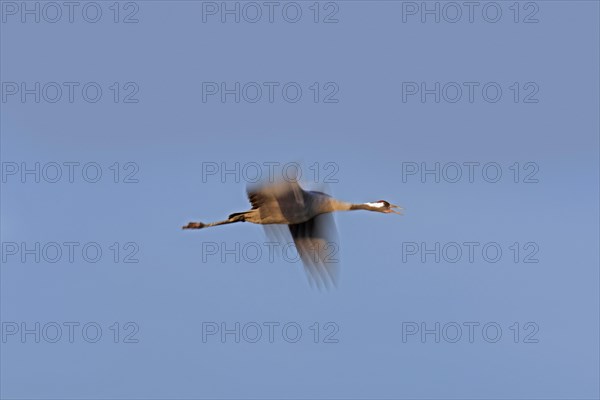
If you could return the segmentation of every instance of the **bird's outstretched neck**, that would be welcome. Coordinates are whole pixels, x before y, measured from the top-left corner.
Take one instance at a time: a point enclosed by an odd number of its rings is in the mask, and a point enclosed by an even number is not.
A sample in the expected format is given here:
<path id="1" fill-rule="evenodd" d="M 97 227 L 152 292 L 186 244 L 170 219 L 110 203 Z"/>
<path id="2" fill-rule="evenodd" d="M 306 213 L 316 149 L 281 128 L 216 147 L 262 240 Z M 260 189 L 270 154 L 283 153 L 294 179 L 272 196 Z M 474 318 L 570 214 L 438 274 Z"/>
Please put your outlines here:
<path id="1" fill-rule="evenodd" d="M 370 207 L 366 204 L 360 203 L 356 203 L 358 204 L 351 204 L 349 208 L 349 210 L 372 210 L 372 207 Z"/>

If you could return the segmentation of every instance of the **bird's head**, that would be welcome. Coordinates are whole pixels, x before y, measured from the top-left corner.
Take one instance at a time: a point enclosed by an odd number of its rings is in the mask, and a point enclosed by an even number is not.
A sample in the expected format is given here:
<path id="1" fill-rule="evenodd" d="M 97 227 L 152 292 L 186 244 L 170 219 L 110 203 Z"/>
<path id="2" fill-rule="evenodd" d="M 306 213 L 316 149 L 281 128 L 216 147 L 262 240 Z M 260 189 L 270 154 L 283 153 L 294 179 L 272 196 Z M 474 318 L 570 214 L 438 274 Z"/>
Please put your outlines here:
<path id="1" fill-rule="evenodd" d="M 369 210 L 374 211 L 385 213 L 393 213 L 397 214 L 402 215 L 402 213 L 396 210 L 402 210 L 402 207 L 392 204 L 387 201 L 383 200 L 379 200 L 375 202 L 365 203 L 364 204 Z"/>

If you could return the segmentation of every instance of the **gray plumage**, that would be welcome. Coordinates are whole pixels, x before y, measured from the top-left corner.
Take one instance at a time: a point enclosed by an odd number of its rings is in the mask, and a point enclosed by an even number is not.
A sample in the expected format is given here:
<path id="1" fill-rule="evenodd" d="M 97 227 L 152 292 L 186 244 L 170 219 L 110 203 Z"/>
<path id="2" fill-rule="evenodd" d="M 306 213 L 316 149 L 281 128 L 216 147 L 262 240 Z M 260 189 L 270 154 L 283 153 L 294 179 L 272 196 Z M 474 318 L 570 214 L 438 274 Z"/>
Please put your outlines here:
<path id="1" fill-rule="evenodd" d="M 309 277 L 317 286 L 335 284 L 338 272 L 337 237 L 335 226 L 331 213 L 337 211 L 364 210 L 380 212 L 402 214 L 394 209 L 401 208 L 382 200 L 371 203 L 354 204 L 337 200 L 322 192 L 303 190 L 296 181 L 284 181 L 273 184 L 248 188 L 248 197 L 252 206 L 251 210 L 232 214 L 226 220 L 212 223 L 190 222 L 182 229 L 199 229 L 238 222 L 249 222 L 263 225 L 272 238 L 277 230 L 270 228 L 279 225 L 287 225 Z M 283 241 L 280 233 L 278 240 Z"/>

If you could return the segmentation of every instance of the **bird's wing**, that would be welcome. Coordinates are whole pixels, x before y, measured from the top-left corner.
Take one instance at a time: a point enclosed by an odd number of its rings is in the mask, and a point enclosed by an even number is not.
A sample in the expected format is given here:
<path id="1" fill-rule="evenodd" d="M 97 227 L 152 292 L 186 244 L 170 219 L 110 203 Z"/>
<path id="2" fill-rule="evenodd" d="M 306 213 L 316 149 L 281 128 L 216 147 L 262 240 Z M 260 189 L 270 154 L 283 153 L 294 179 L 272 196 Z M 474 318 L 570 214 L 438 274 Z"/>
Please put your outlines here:
<path id="1" fill-rule="evenodd" d="M 247 194 L 253 209 L 259 210 L 261 217 L 265 218 L 274 216 L 280 214 L 288 221 L 292 221 L 297 218 L 299 211 L 305 209 L 305 193 L 296 181 L 283 181 L 278 183 L 262 186 L 248 187 Z"/>
<path id="2" fill-rule="evenodd" d="M 302 260 L 310 282 L 315 284 L 320 288 L 323 284 L 326 288 L 331 284 L 336 287 L 339 270 L 339 248 L 337 238 L 337 234 L 333 217 L 330 213 L 317 215 L 317 216 L 303 223 L 289 225 L 289 229 L 292 236 L 298 252 Z"/>

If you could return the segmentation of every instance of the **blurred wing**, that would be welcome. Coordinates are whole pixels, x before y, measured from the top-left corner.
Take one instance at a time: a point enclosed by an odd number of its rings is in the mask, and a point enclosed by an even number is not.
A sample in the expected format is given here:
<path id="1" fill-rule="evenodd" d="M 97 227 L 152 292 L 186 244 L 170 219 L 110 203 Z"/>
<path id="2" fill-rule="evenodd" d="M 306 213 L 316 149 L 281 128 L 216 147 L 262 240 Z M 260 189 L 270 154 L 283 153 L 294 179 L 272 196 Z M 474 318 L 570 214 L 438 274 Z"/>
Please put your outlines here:
<path id="1" fill-rule="evenodd" d="M 281 224 L 270 224 L 268 225 L 262 225 L 268 240 L 271 242 L 280 243 L 278 244 L 284 245 L 291 242 L 290 237 L 288 226 Z"/>
<path id="2" fill-rule="evenodd" d="M 253 209 L 257 209 L 262 217 L 266 218 L 270 216 L 275 216 L 280 214 L 289 221 L 293 221 L 297 216 L 299 210 L 303 210 L 305 206 L 305 194 L 303 190 L 296 181 L 283 181 L 281 182 L 264 186 L 252 187 L 248 187 L 247 194 Z"/>
<path id="3" fill-rule="evenodd" d="M 316 284 L 319 288 L 323 285 L 328 288 L 330 284 L 337 286 L 337 282 L 339 269 L 337 234 L 333 217 L 331 213 L 325 213 L 317 216 L 303 223 L 289 225 L 289 229 L 299 254 L 302 260 L 310 282 Z"/>

